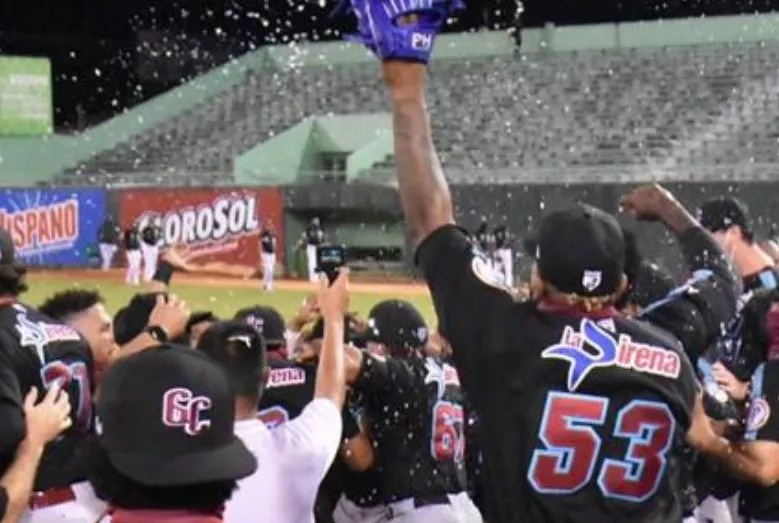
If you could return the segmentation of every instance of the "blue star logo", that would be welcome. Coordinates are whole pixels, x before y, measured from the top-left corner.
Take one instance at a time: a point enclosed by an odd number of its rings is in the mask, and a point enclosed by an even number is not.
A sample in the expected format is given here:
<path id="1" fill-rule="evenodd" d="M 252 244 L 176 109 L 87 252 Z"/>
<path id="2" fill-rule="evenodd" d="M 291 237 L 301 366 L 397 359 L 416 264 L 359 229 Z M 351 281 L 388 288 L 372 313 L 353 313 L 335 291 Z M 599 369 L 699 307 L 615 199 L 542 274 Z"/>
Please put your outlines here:
<path id="1" fill-rule="evenodd" d="M 607 332 L 590 319 L 583 319 L 578 333 L 570 327 L 566 327 L 561 342 L 549 347 L 542 352 L 542 357 L 548 359 L 558 359 L 568 363 L 567 386 L 569 391 L 575 391 L 593 369 L 613 366 L 617 360 L 618 350 L 618 342 Z M 585 344 L 592 352 L 584 349 Z"/>

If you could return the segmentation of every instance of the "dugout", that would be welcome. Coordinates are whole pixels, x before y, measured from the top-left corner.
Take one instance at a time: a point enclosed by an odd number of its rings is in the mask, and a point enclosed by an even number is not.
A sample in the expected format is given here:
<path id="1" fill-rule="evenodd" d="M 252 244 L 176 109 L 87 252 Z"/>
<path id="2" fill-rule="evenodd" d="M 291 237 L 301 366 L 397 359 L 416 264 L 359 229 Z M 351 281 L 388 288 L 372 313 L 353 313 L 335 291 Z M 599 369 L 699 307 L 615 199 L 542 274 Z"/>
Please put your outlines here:
<path id="1" fill-rule="evenodd" d="M 305 254 L 300 250 L 294 250 L 295 245 L 312 217 L 319 217 L 331 243 L 338 243 L 346 246 L 349 265 L 354 274 L 366 278 L 404 277 L 408 275 L 408 268 L 405 262 L 406 238 L 397 191 L 392 187 L 362 183 L 345 183 L 335 180 L 321 180 L 313 183 L 287 186 L 283 190 L 285 214 L 285 234 L 288 239 L 287 248 L 288 272 L 292 275 L 301 276 L 305 274 Z"/>

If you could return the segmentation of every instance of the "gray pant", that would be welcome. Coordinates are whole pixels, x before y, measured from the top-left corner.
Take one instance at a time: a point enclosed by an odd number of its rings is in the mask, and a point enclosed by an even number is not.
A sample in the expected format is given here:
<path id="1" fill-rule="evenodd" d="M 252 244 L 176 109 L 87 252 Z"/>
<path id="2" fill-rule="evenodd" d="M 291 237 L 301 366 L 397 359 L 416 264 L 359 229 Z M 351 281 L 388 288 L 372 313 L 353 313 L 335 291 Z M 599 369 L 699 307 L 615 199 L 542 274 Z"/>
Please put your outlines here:
<path id="1" fill-rule="evenodd" d="M 450 504 L 444 505 L 431 505 L 418 508 L 414 507 L 413 499 L 408 499 L 386 505 L 365 508 L 357 506 L 342 496 L 334 510 L 333 517 L 335 523 L 383 523 L 387 522 L 398 523 L 483 523 L 482 518 L 478 510 L 465 492 L 459 494 L 449 495 Z"/>

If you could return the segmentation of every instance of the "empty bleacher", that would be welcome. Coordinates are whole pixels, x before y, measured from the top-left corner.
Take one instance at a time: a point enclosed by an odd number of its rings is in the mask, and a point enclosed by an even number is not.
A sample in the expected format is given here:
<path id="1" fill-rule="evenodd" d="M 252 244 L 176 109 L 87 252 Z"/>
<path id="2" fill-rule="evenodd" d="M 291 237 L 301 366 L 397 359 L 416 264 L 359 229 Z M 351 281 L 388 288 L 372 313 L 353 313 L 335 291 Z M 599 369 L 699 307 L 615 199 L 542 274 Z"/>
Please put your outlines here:
<path id="1" fill-rule="evenodd" d="M 518 171 L 652 165 L 662 170 L 701 165 L 759 164 L 779 161 L 779 43 L 763 44 L 711 44 L 649 49 L 645 48 L 567 52 L 535 52 L 521 56 L 437 61 L 431 68 L 428 98 L 436 141 L 444 165 L 477 181 Z M 198 172 L 214 183 L 231 178 L 233 158 L 310 116 L 386 111 L 388 102 L 376 63 L 248 73 L 240 84 L 147 133 L 97 156 L 67 174 L 68 182 L 102 173 L 110 177 L 119 173 L 182 179 Z"/>

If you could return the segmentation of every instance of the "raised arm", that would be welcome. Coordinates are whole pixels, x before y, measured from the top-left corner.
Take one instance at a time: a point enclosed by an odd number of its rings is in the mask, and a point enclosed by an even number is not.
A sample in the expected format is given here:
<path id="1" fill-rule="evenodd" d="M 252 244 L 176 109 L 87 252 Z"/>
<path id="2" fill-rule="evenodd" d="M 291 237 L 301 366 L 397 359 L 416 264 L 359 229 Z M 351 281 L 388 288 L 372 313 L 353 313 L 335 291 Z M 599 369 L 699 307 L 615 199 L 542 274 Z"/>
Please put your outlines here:
<path id="1" fill-rule="evenodd" d="M 669 192 L 658 185 L 647 185 L 634 190 L 622 200 L 623 209 L 639 219 L 660 221 L 674 234 L 681 248 L 691 279 L 684 285 L 673 291 L 665 298 L 646 308 L 642 314 L 642 318 L 668 331 L 681 341 L 690 359 L 695 362 L 703 351 L 707 349 L 721 333 L 724 325 L 736 312 L 737 299 L 741 290 L 741 283 L 728 258 L 716 242 Z"/>
<path id="2" fill-rule="evenodd" d="M 324 321 L 324 337 L 322 349 L 320 353 L 315 388 L 315 398 L 326 398 L 332 400 L 341 410 L 345 400 L 346 387 L 344 353 L 344 333 L 345 325 L 344 318 L 348 308 L 348 270 L 343 268 L 332 286 L 328 287 L 327 277 L 321 276 L 318 300 Z"/>
<path id="3" fill-rule="evenodd" d="M 433 142 L 431 128 L 424 95 L 426 68 L 424 64 L 393 60 L 383 62 L 383 73 L 390 92 L 393 114 L 394 151 L 401 202 L 407 226 L 414 246 L 418 246 L 428 235 L 443 225 L 454 224 L 452 200 Z"/>

